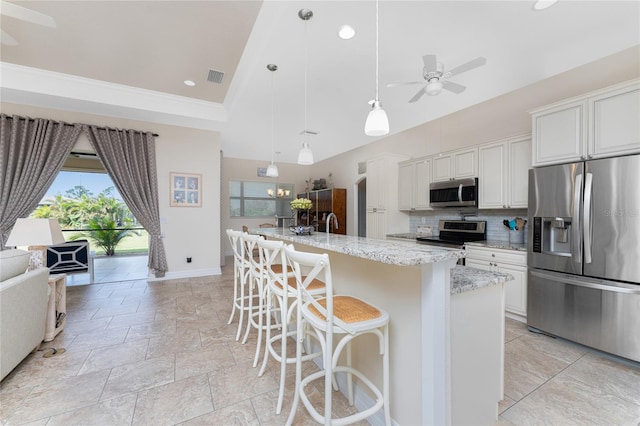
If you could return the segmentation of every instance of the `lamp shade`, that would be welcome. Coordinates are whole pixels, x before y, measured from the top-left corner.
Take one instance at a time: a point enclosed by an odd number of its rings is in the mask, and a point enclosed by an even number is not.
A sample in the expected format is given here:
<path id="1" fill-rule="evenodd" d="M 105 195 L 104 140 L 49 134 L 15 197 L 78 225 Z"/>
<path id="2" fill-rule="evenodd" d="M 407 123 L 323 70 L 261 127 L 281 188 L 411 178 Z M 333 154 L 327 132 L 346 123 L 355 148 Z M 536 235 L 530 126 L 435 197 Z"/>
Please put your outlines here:
<path id="1" fill-rule="evenodd" d="M 269 164 L 266 170 L 266 176 L 269 177 L 278 177 L 279 175 L 278 169 L 276 164 L 272 162 L 272 163 Z"/>
<path id="2" fill-rule="evenodd" d="M 18 218 L 5 245 L 8 246 L 45 246 L 64 243 L 65 240 L 58 222 L 56 219 L 42 219 Z"/>
<path id="3" fill-rule="evenodd" d="M 304 142 L 302 148 L 299 153 L 298 158 L 298 164 L 303 165 L 312 165 L 314 162 L 313 154 L 307 142 Z"/>
<path id="4" fill-rule="evenodd" d="M 385 111 L 383 110 L 379 101 L 375 100 L 372 105 L 372 109 L 369 113 L 367 117 L 365 124 L 365 134 L 369 136 L 380 136 L 385 135 L 389 133 L 389 122 Z"/>

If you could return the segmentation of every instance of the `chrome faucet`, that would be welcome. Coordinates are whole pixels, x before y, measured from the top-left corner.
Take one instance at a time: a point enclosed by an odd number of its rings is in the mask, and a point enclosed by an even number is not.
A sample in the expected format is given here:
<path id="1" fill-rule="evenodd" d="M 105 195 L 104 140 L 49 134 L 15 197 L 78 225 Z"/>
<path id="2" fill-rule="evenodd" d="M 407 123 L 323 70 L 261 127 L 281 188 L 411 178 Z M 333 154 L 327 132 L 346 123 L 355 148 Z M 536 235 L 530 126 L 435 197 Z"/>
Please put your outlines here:
<path id="1" fill-rule="evenodd" d="M 335 220 L 335 225 L 334 229 L 339 229 L 339 226 L 337 217 L 332 211 L 326 218 L 326 233 L 329 233 L 330 231 L 331 218 L 333 217 Z"/>

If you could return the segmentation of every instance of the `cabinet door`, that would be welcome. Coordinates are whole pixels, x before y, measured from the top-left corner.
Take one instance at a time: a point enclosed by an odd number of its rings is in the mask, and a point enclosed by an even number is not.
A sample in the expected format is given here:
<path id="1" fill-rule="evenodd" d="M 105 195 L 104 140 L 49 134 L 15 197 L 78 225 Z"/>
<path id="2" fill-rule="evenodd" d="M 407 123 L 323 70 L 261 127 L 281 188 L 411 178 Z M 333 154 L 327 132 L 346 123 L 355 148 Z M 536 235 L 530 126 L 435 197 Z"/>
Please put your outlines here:
<path id="1" fill-rule="evenodd" d="M 366 232 L 367 238 L 384 239 L 386 238 L 386 212 L 382 211 L 368 211 L 366 217 L 367 215 L 367 228 Z"/>
<path id="2" fill-rule="evenodd" d="M 504 142 L 495 144 L 483 146 L 479 147 L 479 177 L 478 181 L 479 201 L 479 208 L 506 208 L 508 204 L 506 200 L 507 192 L 507 188 L 509 184 L 509 180 L 507 176 L 507 160 L 508 144 Z"/>
<path id="3" fill-rule="evenodd" d="M 398 206 L 399 210 L 411 210 L 414 206 L 414 202 L 413 198 L 415 181 L 414 175 L 415 165 L 414 163 L 406 163 L 398 165 Z"/>
<path id="4" fill-rule="evenodd" d="M 422 160 L 415 163 L 414 200 L 414 206 L 416 210 L 431 210 L 429 203 L 429 188 L 431 181 L 431 159 Z"/>
<path id="5" fill-rule="evenodd" d="M 484 270 L 491 271 L 492 267 L 490 266 L 489 262 L 485 261 L 477 260 L 467 257 L 465 260 L 465 266 L 472 267 Z"/>
<path id="6" fill-rule="evenodd" d="M 460 151 L 453 153 L 453 160 L 454 170 L 453 177 L 457 179 L 462 178 L 472 178 L 478 176 L 478 151 L 476 147 Z"/>
<path id="7" fill-rule="evenodd" d="M 510 273 L 515 279 L 506 283 L 505 298 L 505 309 L 510 312 L 527 317 L 526 316 L 527 298 L 527 267 L 510 265 L 508 264 L 498 263 L 498 270 L 501 272 Z"/>
<path id="8" fill-rule="evenodd" d="M 591 124 L 590 129 L 590 156 L 595 158 L 599 157 L 640 152 L 640 87 L 634 85 L 633 87 L 616 90 L 590 99 Z"/>
<path id="9" fill-rule="evenodd" d="M 387 182 L 385 177 L 386 175 L 386 162 L 384 158 L 378 158 L 367 161 L 367 187 L 366 191 L 367 197 L 367 208 L 370 209 L 374 208 L 381 209 L 385 208 L 386 192 L 386 188 Z"/>
<path id="10" fill-rule="evenodd" d="M 534 113 L 533 118 L 533 166 L 579 160 L 586 154 L 585 149 L 585 101 L 578 101 L 542 112 Z"/>
<path id="11" fill-rule="evenodd" d="M 508 173 L 509 179 L 507 203 L 510 208 L 528 208 L 528 171 L 531 167 L 531 140 L 527 138 L 525 139 L 511 141 L 509 144 L 509 150 Z"/>
<path id="12" fill-rule="evenodd" d="M 452 159 L 451 155 L 440 155 L 433 158 L 433 182 L 450 180 L 453 175 L 452 171 L 452 167 L 451 163 Z"/>

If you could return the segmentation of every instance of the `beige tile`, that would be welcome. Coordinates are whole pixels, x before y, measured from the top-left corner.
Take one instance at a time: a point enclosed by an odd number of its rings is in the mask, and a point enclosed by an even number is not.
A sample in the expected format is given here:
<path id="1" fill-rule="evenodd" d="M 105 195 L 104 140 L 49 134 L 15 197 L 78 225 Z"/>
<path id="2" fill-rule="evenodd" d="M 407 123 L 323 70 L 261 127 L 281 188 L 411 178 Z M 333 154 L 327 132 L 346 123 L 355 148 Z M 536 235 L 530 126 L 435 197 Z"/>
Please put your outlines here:
<path id="1" fill-rule="evenodd" d="M 228 326 L 225 324 L 224 326 L 217 328 L 210 328 L 199 330 L 202 346 L 206 347 L 213 344 L 224 343 L 230 343 L 235 342 L 235 334 L 237 330 L 235 326 Z"/>
<path id="2" fill-rule="evenodd" d="M 143 338 L 151 338 L 161 336 L 171 335 L 176 333 L 176 320 L 157 320 L 147 323 L 135 325 L 130 327 L 127 337 L 126 336 L 127 341 L 140 339 Z"/>
<path id="3" fill-rule="evenodd" d="M 139 340 L 92 350 L 90 354 L 83 365 L 78 374 L 85 374 L 89 372 L 108 369 L 126 364 L 138 362 L 145 360 L 148 344 L 148 339 Z"/>
<path id="4" fill-rule="evenodd" d="M 506 317 L 505 322 L 505 342 L 508 342 L 523 335 L 525 335 L 529 332 L 526 324 Z"/>
<path id="5" fill-rule="evenodd" d="M 174 355 L 167 356 L 128 364 L 113 368 L 104 389 L 101 399 L 102 401 L 126 394 L 148 389 L 156 386 L 160 386 L 174 381 L 175 373 L 175 359 Z"/>
<path id="6" fill-rule="evenodd" d="M 71 323 L 71 322 L 82 321 L 90 320 L 93 316 L 98 310 L 100 308 L 75 308 L 71 305 L 67 303 L 67 325 Z"/>
<path id="7" fill-rule="evenodd" d="M 131 424 L 132 420 L 137 397 L 132 394 L 108 400 L 51 417 L 47 425 L 52 426 L 58 425 L 63 426 L 75 424 L 109 426 L 111 425 L 116 426 L 120 425 Z"/>
<path id="8" fill-rule="evenodd" d="M 67 322 L 64 329 L 67 334 L 76 335 L 87 333 L 97 333 L 102 331 L 106 329 L 110 322 L 112 318 L 102 318 L 98 319 L 91 319 L 85 320 L 71 321 Z"/>
<path id="9" fill-rule="evenodd" d="M 111 328 L 128 327 L 141 324 L 152 322 L 155 320 L 155 311 L 147 311 L 145 312 L 138 312 L 127 314 L 120 314 L 113 317 L 112 318 L 107 328 Z"/>
<path id="10" fill-rule="evenodd" d="M 34 389 L 8 419 L 10 424 L 24 423 L 63 413 L 81 407 L 97 403 L 108 376 L 108 370 L 52 381 Z"/>
<path id="11" fill-rule="evenodd" d="M 505 396 L 503 400 L 499 402 L 498 409 L 498 413 L 501 414 L 507 409 L 515 404 L 515 401 L 510 398 L 506 396 Z"/>
<path id="12" fill-rule="evenodd" d="M 181 424 L 192 426 L 203 425 L 201 426 L 220 425 L 231 425 L 238 426 L 242 425 L 253 426 L 257 426 L 261 424 L 258 420 L 253 408 L 251 402 L 247 400 L 209 413 L 188 421 Z M 262 423 L 262 425 L 267 425 L 267 423 Z"/>
<path id="13" fill-rule="evenodd" d="M 209 345 L 205 350 L 186 352 L 180 352 L 176 354 L 176 380 L 187 377 L 199 375 L 217 370 L 223 368 L 231 367 L 236 365 L 233 355 L 226 344 Z"/>
<path id="14" fill-rule="evenodd" d="M 103 307 L 99 308 L 93 318 L 105 318 L 123 314 L 129 314 L 137 312 L 139 304 L 137 303 L 130 303 L 128 304 L 123 304 Z"/>
<path id="15" fill-rule="evenodd" d="M 542 386 L 526 398 L 505 411 L 501 416 L 505 419 L 519 425 L 537 425 L 541 424 L 558 425 L 582 425 L 591 424 L 614 425 L 625 425 L 634 426 L 640 423 L 640 406 L 623 399 L 608 394 L 597 386 L 588 385 L 565 374 L 561 374 Z"/>
<path id="16" fill-rule="evenodd" d="M 23 386 L 21 387 L 6 385 L 4 381 L 0 385 L 0 424 L 4 424 L 14 411 L 33 390 L 33 386 Z"/>
<path id="17" fill-rule="evenodd" d="M 209 382 L 213 399 L 214 407 L 217 409 L 232 405 L 238 402 L 277 388 L 278 385 L 272 374 L 267 373 L 261 377 L 257 377 L 257 369 L 252 368 L 251 363 L 244 362 L 227 368 L 219 369 L 209 373 Z"/>
<path id="18" fill-rule="evenodd" d="M 207 376 L 206 374 L 177 381 L 140 392 L 137 400 L 133 425 L 172 425 L 183 422 L 213 411 L 213 406 Z"/>
<path id="19" fill-rule="evenodd" d="M 76 350 L 85 349 L 93 349 L 108 346 L 110 346 L 124 342 L 125 338 L 129 332 L 129 328 L 119 328 L 109 329 L 99 332 L 89 332 L 77 335 L 73 341 L 69 344 L 67 349 L 72 349 Z"/>
<path id="20" fill-rule="evenodd" d="M 591 385 L 600 389 L 603 393 L 624 399 L 637 405 L 640 405 L 640 364 L 623 363 L 614 361 L 612 359 L 600 354 L 593 353 L 589 353 L 563 371 L 560 375 Z"/>
<path id="21" fill-rule="evenodd" d="M 151 358 L 179 352 L 187 352 L 200 350 L 202 348 L 199 331 L 195 330 L 184 330 L 173 334 L 165 335 L 151 338 L 150 341 L 147 353 L 147 358 Z"/>

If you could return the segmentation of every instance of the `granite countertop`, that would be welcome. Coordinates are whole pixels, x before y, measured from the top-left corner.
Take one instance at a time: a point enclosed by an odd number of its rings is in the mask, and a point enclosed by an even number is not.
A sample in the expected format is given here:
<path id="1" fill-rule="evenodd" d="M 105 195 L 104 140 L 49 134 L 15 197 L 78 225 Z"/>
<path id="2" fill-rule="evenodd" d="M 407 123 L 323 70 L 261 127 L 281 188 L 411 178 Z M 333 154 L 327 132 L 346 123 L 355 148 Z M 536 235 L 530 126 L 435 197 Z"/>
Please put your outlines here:
<path id="1" fill-rule="evenodd" d="M 493 285 L 497 285 L 514 280 L 513 275 L 507 273 L 493 272 L 471 267 L 456 265 L 451 271 L 451 294 L 458 294 L 474 290 Z"/>
<path id="2" fill-rule="evenodd" d="M 417 233 L 398 233 L 396 234 L 387 234 L 386 237 L 389 238 L 394 238 L 411 240 L 415 240 L 418 235 Z"/>
<path id="3" fill-rule="evenodd" d="M 511 243 L 507 241 L 495 240 L 488 240 L 484 241 L 470 242 L 466 243 L 467 246 L 473 246 L 490 248 L 511 250 L 518 251 L 527 251 L 527 247 L 526 243 Z"/>
<path id="4" fill-rule="evenodd" d="M 263 235 L 294 243 L 304 244 L 317 248 L 336 252 L 393 265 L 404 266 L 417 266 L 430 263 L 435 263 L 447 260 L 455 260 L 467 256 L 464 250 L 417 244 L 411 240 L 404 241 L 382 240 L 344 235 L 321 233 L 314 233 L 310 235 L 296 235 L 287 228 L 259 228 L 250 230 L 251 233 Z"/>

